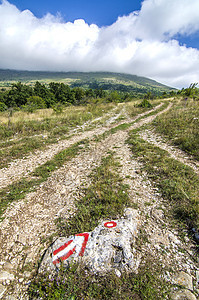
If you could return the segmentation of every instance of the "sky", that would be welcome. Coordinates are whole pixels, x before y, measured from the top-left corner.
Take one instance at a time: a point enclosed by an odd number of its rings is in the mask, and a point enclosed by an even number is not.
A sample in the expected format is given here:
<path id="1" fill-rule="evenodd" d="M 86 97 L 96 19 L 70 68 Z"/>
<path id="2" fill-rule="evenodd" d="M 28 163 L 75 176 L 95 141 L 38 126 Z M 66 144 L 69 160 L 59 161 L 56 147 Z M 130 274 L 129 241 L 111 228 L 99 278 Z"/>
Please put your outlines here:
<path id="1" fill-rule="evenodd" d="M 0 0 L 0 68 L 5 69 L 55 71 L 106 71 L 124 73 L 147 77 L 167 85 L 178 88 L 186 87 L 195 82 L 199 82 L 199 0 L 103 0 L 99 1 L 89 0 L 58 0 L 54 1 L 40 0 Z"/>

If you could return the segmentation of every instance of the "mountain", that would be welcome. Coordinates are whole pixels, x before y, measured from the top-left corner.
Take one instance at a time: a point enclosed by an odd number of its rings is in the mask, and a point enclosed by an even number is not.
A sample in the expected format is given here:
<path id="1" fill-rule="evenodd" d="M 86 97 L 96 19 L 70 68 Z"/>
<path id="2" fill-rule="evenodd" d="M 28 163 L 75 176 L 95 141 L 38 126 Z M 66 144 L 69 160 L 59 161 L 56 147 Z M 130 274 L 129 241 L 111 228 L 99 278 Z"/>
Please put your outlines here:
<path id="1" fill-rule="evenodd" d="M 53 81 L 58 82 L 62 82 L 68 84 L 72 87 L 79 87 L 96 89 L 111 90 L 115 90 L 123 92 L 129 92 L 137 94 L 141 93 L 141 94 L 149 92 L 149 91 L 156 95 L 160 94 L 164 92 L 169 92 L 176 89 L 172 88 L 157 82 L 151 79 L 134 75 L 118 73 L 104 72 L 55 72 L 33 71 L 28 71 L 6 70 L 0 69 L 0 87 L 10 86 L 12 82 L 20 81 L 24 83 L 32 85 L 35 81 L 39 81 L 45 84 Z"/>

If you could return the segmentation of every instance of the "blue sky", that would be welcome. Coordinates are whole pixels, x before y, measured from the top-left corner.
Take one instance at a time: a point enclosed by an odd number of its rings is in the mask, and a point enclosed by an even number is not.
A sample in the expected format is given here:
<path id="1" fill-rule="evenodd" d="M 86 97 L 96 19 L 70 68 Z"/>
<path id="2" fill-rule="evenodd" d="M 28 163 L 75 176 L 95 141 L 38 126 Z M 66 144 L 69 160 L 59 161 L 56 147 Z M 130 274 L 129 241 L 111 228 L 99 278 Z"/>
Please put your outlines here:
<path id="1" fill-rule="evenodd" d="M 99 1 L 87 0 L 58 0 L 54 1 L 34 0 L 29 1 L 21 0 L 0 0 L 0 68 L 8 69 L 64 71 L 101 71 L 120 72 L 149 77 L 167 85 L 179 88 L 185 87 L 194 82 L 199 82 L 199 0 L 145 0 L 141 1 L 135 0 L 103 0 Z"/>
<path id="2" fill-rule="evenodd" d="M 73 21 L 77 19 L 84 19 L 89 24 L 93 23 L 99 26 L 111 25 L 113 23 L 117 20 L 118 16 L 126 15 L 132 12 L 141 8 L 141 1 L 135 0 L 128 0 L 124 1 L 120 0 L 102 0 L 98 1 L 94 0 L 58 0 L 54 1 L 40 0 L 33 0 L 29 1 L 23 0 L 14 0 L 10 2 L 14 4 L 21 10 L 30 9 L 34 14 L 34 15 L 41 18 L 48 12 L 54 15 L 58 12 L 61 14 L 65 21 Z"/>

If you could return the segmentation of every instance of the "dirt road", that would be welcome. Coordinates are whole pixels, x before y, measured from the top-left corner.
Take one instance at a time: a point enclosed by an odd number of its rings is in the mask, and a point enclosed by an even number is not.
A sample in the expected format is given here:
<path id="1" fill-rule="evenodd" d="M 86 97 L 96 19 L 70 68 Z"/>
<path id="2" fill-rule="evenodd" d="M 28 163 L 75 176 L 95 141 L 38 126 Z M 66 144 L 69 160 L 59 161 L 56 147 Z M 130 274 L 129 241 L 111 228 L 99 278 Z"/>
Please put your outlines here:
<path id="1" fill-rule="evenodd" d="M 139 175 L 140 163 L 131 157 L 131 152 L 128 146 L 125 142 L 128 137 L 128 132 L 152 121 L 154 118 L 170 108 L 171 103 L 166 109 L 153 115 L 147 116 L 148 112 L 127 121 L 134 122 L 129 128 L 109 135 L 104 139 L 96 141 L 95 137 L 116 126 L 122 122 L 114 124 L 106 122 L 108 124 L 91 130 L 76 134 L 69 139 L 61 141 L 54 145 L 49 146 L 45 151 L 38 151 L 25 159 L 19 160 L 12 163 L 9 167 L 0 170 L 1 182 L 1 188 L 6 186 L 14 182 L 27 175 L 40 165 L 51 159 L 55 154 L 59 152 L 80 140 L 87 138 L 89 139 L 89 146 L 82 150 L 80 154 L 65 164 L 57 170 L 34 192 L 28 194 L 23 200 L 10 204 L 4 215 L 4 219 L 1 224 L 1 228 L 0 243 L 1 247 L 0 256 L 0 272 L 3 284 L 0 287 L 0 291 L 5 299 L 10 299 L 10 294 L 15 299 L 27 299 L 26 291 L 28 282 L 32 272 L 38 260 L 49 243 L 49 239 L 56 231 L 55 218 L 63 216 L 66 218 L 75 213 L 75 209 L 74 200 L 79 200 L 81 197 L 81 191 L 80 187 L 90 185 L 89 173 L 100 164 L 102 157 L 106 156 L 109 150 L 114 150 L 116 156 L 119 160 L 121 164 L 121 174 L 125 183 L 129 183 L 129 191 L 132 201 L 138 204 L 140 215 L 143 211 L 142 220 L 144 226 L 146 214 L 152 216 L 146 228 L 151 245 L 151 251 L 156 251 L 156 247 L 159 242 L 167 245 L 171 254 L 167 259 L 179 268 L 182 267 L 188 270 L 194 269 L 194 264 L 190 255 L 179 256 L 174 245 L 181 244 L 176 232 L 172 232 L 166 227 L 162 228 L 163 216 L 163 211 L 157 209 L 162 201 L 161 196 L 145 175 Z M 144 204 L 149 201 L 153 204 L 149 208 Z M 143 250 L 143 254 L 149 251 L 149 245 Z M 136 122 L 134 121 L 142 116 L 144 118 Z"/>

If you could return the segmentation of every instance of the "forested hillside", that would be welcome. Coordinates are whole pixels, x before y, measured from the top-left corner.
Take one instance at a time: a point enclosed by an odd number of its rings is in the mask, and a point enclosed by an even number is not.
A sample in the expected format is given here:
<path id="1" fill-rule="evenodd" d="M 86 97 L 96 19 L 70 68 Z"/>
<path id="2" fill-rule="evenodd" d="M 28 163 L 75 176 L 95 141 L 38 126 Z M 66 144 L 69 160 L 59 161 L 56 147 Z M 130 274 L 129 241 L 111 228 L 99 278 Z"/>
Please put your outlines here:
<path id="1" fill-rule="evenodd" d="M 15 99 L 11 101 L 10 97 L 14 89 L 26 94 L 29 97 L 34 95 L 35 96 L 44 97 L 47 107 L 50 107 L 54 101 L 64 103 L 66 102 L 74 104 L 86 102 L 87 102 L 88 98 L 102 98 L 106 97 L 107 102 L 117 101 L 121 102 L 125 101 L 129 98 L 142 98 L 146 95 L 151 98 L 159 97 L 169 95 L 171 96 L 176 90 L 150 79 L 133 75 L 115 73 L 101 72 L 92 73 L 70 72 L 66 73 L 60 72 L 36 72 L 24 71 L 0 70 L 0 87 L 3 91 L 12 89 L 12 92 L 9 92 L 9 99 L 5 101 L 7 106 L 9 106 L 10 102 L 16 102 Z M 24 83 L 27 87 L 23 87 Z M 68 90 L 70 86 L 72 90 Z M 52 82 L 56 83 L 53 86 Z M 23 84 L 19 84 L 20 81 Z M 61 85 L 55 85 L 57 84 L 63 84 Z M 52 94 L 54 94 L 55 100 Z M 24 101 L 22 101 L 24 106 Z"/>

